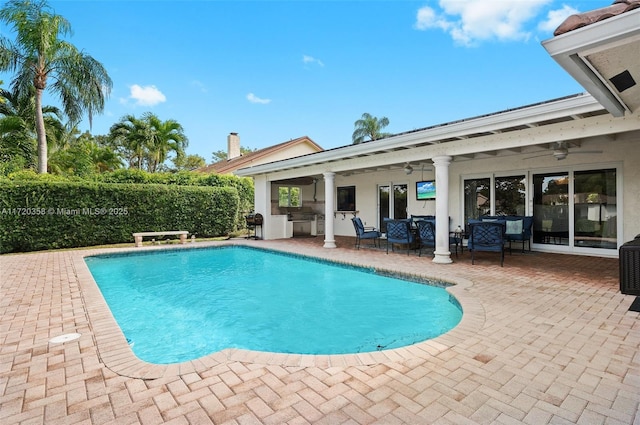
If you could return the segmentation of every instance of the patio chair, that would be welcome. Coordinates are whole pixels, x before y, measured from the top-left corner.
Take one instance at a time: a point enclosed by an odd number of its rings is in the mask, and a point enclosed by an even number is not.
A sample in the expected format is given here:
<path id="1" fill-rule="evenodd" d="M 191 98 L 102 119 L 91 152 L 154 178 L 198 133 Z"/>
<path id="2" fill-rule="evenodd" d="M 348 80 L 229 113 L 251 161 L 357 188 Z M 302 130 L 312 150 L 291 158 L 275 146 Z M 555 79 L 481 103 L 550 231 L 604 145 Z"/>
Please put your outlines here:
<path id="1" fill-rule="evenodd" d="M 427 222 L 431 223 L 433 230 L 433 246 L 435 249 L 435 236 L 436 220 L 435 216 L 431 215 L 412 215 L 411 220 L 416 229 L 418 229 L 418 235 L 421 241 L 425 237 L 429 238 L 431 236 L 421 234 L 421 231 L 418 226 L 420 222 Z M 456 234 L 456 232 L 450 232 L 449 239 L 449 245 L 455 249 L 456 256 L 458 256 L 458 246 L 462 247 L 462 234 L 460 233 Z M 432 247 L 427 244 L 423 246 Z M 451 221 L 450 217 L 448 221 Z M 427 231 L 426 229 L 423 231 Z"/>
<path id="2" fill-rule="evenodd" d="M 522 244 L 522 252 L 524 253 L 525 249 L 525 245 L 528 245 L 528 250 L 531 251 L 531 243 L 532 229 L 534 218 L 533 216 L 520 216 L 510 215 L 508 216 L 482 216 L 479 220 L 488 221 L 505 221 L 505 237 L 507 242 L 509 242 L 509 252 L 512 253 L 512 242 L 518 242 Z"/>
<path id="3" fill-rule="evenodd" d="M 407 244 L 407 253 L 408 255 L 415 240 L 414 232 L 412 232 L 410 219 L 385 219 L 385 222 L 387 231 L 386 235 L 387 241 L 386 249 L 388 254 L 390 243 L 392 247 L 392 252 L 394 251 L 393 244 Z"/>
<path id="4" fill-rule="evenodd" d="M 372 227 L 364 227 L 363 223 L 359 217 L 353 217 L 352 220 L 356 234 L 356 248 L 359 249 L 360 247 L 361 240 L 366 239 L 372 239 L 375 247 L 379 247 L 378 241 L 381 236 L 381 232 Z"/>
<path id="5" fill-rule="evenodd" d="M 500 253 L 502 268 L 504 260 L 505 232 L 505 221 L 494 221 L 490 222 L 484 221 L 480 222 L 469 222 L 470 233 L 469 237 L 468 248 L 471 253 L 472 264 L 474 264 L 474 256 L 476 251 L 481 251 L 496 252 Z"/>
<path id="6" fill-rule="evenodd" d="M 531 241 L 533 221 L 533 216 L 523 216 L 521 217 L 512 217 L 506 223 L 506 237 L 509 243 L 509 248 L 510 254 L 512 250 L 511 246 L 512 242 L 518 242 L 522 243 L 522 251 L 524 254 L 525 248 L 525 244 L 528 244 L 528 250 L 531 251 Z"/>
<path id="7" fill-rule="evenodd" d="M 435 226 L 433 221 L 427 220 L 420 220 L 416 221 L 418 233 L 419 244 L 419 256 L 421 256 L 422 247 L 435 248 Z"/>

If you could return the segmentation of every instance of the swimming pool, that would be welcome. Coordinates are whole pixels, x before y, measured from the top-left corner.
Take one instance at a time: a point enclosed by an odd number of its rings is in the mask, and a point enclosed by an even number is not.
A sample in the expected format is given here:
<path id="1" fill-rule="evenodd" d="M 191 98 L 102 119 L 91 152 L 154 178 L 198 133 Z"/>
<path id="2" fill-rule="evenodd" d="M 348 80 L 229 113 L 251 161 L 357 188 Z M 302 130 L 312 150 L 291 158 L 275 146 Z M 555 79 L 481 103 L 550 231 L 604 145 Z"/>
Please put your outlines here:
<path id="1" fill-rule="evenodd" d="M 150 363 L 165 364 L 191 360 L 228 348 L 238 348 L 260 351 L 306 354 L 341 354 L 373 351 L 400 347 L 433 338 L 455 327 L 461 319 L 462 311 L 458 303 L 444 288 L 380 275 L 373 270 L 347 266 L 271 251 L 239 246 L 185 249 L 87 257 L 85 260 L 118 324 L 130 343 L 136 356 Z"/>

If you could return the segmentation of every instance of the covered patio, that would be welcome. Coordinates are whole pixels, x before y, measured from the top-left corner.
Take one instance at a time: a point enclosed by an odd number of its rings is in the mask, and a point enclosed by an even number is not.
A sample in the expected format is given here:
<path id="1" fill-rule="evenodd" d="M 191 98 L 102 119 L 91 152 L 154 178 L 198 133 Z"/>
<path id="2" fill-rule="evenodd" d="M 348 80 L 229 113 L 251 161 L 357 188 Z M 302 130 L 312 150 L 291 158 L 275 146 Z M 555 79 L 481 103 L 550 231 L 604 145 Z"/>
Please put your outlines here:
<path id="1" fill-rule="evenodd" d="M 457 284 L 454 291 L 465 312 L 464 320 L 452 331 L 433 340 L 400 349 L 340 356 L 307 356 L 228 350 L 192 362 L 162 367 L 162 373 L 153 377 L 154 365 L 144 364 L 125 352 L 130 349 L 97 295 L 95 285 L 83 266 L 82 256 L 115 249 L 64 251 L 0 256 L 1 281 L 0 416 L 1 423 L 94 424 L 151 423 L 280 424 L 324 423 L 329 424 L 419 423 L 458 424 L 638 423 L 640 419 L 640 313 L 628 311 L 635 297 L 619 294 L 617 259 L 532 252 L 507 254 L 503 268 L 492 253 L 477 257 L 473 267 L 466 251 L 450 265 L 435 264 L 426 256 L 387 254 L 382 249 L 355 249 L 352 237 L 336 237 L 336 249 L 322 249 L 323 237 L 273 240 L 236 240 L 180 246 L 178 250 L 223 243 L 245 244 L 370 267 L 446 280 Z M 56 344 L 50 338 L 74 332 L 82 334 L 78 340 Z M 165 248 L 156 246 L 137 250 Z"/>
<path id="2" fill-rule="evenodd" d="M 617 257 L 617 248 L 640 233 L 637 165 L 640 160 L 640 56 L 634 53 L 640 50 L 640 3 L 636 0 L 625 0 L 568 18 L 542 46 L 555 62 L 584 88 L 585 92 L 524 106 L 411 130 L 371 141 L 238 170 L 237 175 L 252 177 L 255 183 L 255 210 L 265 216 L 265 239 L 290 238 L 295 232 L 285 230 L 293 223 L 286 217 L 292 208 L 321 219 L 315 233 L 324 235 L 324 248 L 335 248 L 335 237 L 354 234 L 349 217 L 358 215 L 365 224 L 385 231 L 384 218 L 408 218 L 411 214 L 436 216 L 435 263 L 452 263 L 448 234 L 459 226 L 465 228 L 470 219 L 507 215 L 533 217 L 532 248 L 537 251 Z M 421 198 L 418 187 L 433 186 L 437 195 Z M 282 193 L 300 194 L 293 205 Z M 543 76 L 530 76 L 534 84 L 544 84 Z"/>

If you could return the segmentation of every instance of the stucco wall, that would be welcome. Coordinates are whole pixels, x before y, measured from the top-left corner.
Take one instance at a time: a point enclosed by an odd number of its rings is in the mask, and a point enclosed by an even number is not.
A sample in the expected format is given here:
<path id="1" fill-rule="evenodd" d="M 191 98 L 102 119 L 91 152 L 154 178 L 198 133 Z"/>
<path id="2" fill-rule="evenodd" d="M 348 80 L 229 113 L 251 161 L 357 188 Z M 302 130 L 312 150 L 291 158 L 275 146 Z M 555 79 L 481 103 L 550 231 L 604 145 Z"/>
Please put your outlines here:
<path id="1" fill-rule="evenodd" d="M 456 160 L 451 163 L 449 171 L 449 211 L 451 219 L 450 225 L 452 230 L 463 221 L 463 189 L 462 182 L 466 178 L 494 175 L 500 176 L 525 175 L 530 179 L 533 174 L 559 171 L 592 170 L 604 168 L 618 168 L 621 173 L 620 180 L 621 193 L 618 193 L 618 216 L 622 221 L 622 241 L 628 241 L 640 233 L 640 139 L 623 135 L 614 140 L 602 138 L 583 143 L 581 147 L 572 148 L 566 159 L 558 160 L 553 157 L 551 150 L 545 151 L 541 146 L 539 153 L 520 153 L 515 151 L 509 154 Z M 435 214 L 435 201 L 417 201 L 415 197 L 415 181 L 435 179 L 435 173 L 432 166 L 424 171 L 416 170 L 409 176 L 400 169 L 393 171 L 370 172 L 348 176 L 336 176 L 335 187 L 355 185 L 358 214 L 366 224 L 378 227 L 377 187 L 382 184 L 408 184 L 408 214 Z M 336 217 L 335 235 L 353 235 L 353 229 L 348 216 L 343 220 L 342 214 Z M 532 213 L 531 193 L 529 192 L 527 210 L 528 215 Z M 600 149 L 603 153 L 578 153 Z M 539 154 L 544 156 L 528 158 Z"/>

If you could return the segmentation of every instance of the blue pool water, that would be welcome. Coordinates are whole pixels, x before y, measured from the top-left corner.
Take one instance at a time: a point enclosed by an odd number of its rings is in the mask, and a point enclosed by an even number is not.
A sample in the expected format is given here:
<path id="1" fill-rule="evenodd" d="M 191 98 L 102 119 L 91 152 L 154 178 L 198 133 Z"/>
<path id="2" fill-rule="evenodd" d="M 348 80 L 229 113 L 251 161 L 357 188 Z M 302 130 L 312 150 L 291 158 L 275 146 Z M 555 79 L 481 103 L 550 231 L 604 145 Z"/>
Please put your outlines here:
<path id="1" fill-rule="evenodd" d="M 401 347 L 432 338 L 447 332 L 459 323 L 462 313 L 459 303 L 440 287 L 382 276 L 371 270 L 306 259 L 302 257 L 245 247 L 230 246 L 214 248 L 184 249 L 147 253 L 87 257 L 86 262 L 123 333 L 131 342 L 134 353 L 141 359 L 152 363 L 163 364 L 187 361 L 228 348 L 240 348 L 260 351 L 307 354 L 338 354 L 364 352 Z"/>

